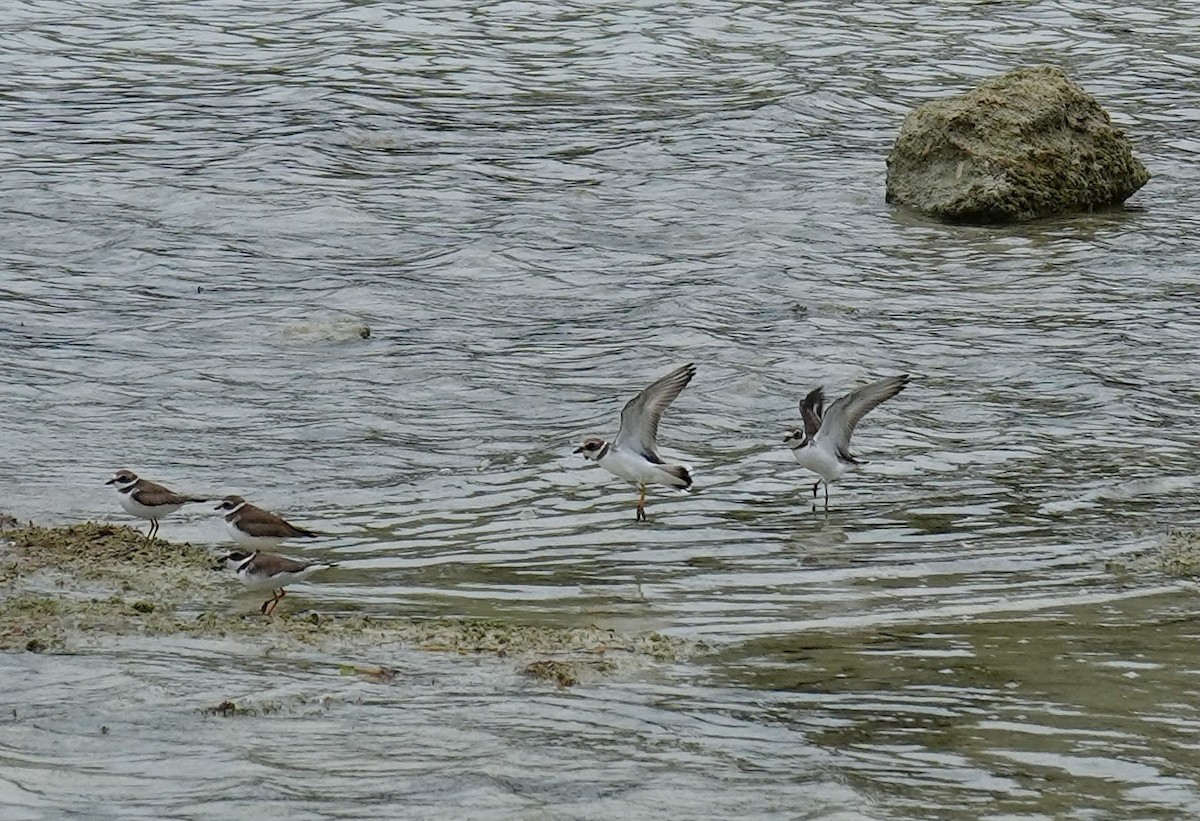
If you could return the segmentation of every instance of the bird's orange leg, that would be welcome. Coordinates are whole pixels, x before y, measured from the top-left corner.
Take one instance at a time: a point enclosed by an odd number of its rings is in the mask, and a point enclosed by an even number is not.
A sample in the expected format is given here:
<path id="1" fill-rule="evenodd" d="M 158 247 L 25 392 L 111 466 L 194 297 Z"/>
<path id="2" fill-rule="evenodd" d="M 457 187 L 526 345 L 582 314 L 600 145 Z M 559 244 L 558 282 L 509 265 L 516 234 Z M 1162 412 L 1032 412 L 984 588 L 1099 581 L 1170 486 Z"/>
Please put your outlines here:
<path id="1" fill-rule="evenodd" d="M 273 592 L 273 597 L 263 604 L 261 611 L 264 615 L 271 615 L 279 602 L 286 594 L 285 590 L 281 588 Z"/>

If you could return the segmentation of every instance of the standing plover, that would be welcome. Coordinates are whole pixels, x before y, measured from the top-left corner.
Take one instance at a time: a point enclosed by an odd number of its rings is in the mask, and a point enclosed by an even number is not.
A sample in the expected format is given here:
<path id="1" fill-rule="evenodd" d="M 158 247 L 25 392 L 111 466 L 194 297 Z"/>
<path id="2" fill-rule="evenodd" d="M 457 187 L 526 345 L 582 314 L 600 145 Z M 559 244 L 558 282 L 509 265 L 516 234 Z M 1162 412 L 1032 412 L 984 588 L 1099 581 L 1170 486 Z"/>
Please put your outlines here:
<path id="1" fill-rule="evenodd" d="M 265 615 L 270 615 L 282 598 L 286 595 L 285 586 L 305 579 L 313 573 L 338 566 L 336 562 L 303 561 L 268 553 L 236 551 L 221 557 L 218 566 L 233 570 L 243 585 L 253 590 L 272 590 L 272 597 L 265 602 L 259 610 Z"/>
<path id="2" fill-rule="evenodd" d="M 178 494 L 163 486 L 139 477 L 131 471 L 123 469 L 115 472 L 105 485 L 115 485 L 120 504 L 125 511 L 137 517 L 149 520 L 151 524 L 147 536 L 148 541 L 156 537 L 159 527 L 158 520 L 176 511 L 185 504 L 210 501 L 207 498 Z"/>
<path id="3" fill-rule="evenodd" d="M 273 548 L 290 538 L 314 538 L 319 535 L 315 532 L 294 526 L 275 514 L 252 505 L 240 496 L 232 495 L 225 497 L 215 509 L 223 511 L 227 529 L 235 542 L 251 548 Z"/>

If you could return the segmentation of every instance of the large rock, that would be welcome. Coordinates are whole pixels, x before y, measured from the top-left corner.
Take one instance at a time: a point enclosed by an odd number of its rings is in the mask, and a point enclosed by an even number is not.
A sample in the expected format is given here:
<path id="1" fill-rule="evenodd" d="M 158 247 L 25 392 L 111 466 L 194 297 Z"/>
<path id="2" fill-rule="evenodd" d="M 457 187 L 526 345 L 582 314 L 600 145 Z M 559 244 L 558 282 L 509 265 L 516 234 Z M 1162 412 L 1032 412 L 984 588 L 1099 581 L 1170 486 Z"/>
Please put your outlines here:
<path id="1" fill-rule="evenodd" d="M 1040 66 L 1016 70 L 985 82 L 961 96 L 929 102 L 907 115 L 887 162 L 886 199 L 949 221 L 983 223 L 1010 222 L 1119 205 L 1149 180 L 1150 173 L 1132 154 L 1132 145 L 1121 130 L 1113 127 L 1109 117 L 1096 100 L 1053 66 Z"/>

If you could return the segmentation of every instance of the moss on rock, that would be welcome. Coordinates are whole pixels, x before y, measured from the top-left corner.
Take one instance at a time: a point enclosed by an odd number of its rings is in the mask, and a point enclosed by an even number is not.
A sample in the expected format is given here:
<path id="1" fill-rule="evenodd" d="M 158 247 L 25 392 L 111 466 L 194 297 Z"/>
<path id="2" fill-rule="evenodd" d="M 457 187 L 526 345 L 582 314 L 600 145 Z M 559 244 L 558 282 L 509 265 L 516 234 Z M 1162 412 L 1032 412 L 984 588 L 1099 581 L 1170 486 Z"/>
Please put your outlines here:
<path id="1" fill-rule="evenodd" d="M 886 201 L 905 205 L 953 222 L 1004 223 L 1120 205 L 1150 179 L 1150 173 L 1133 154 L 1131 143 L 1094 98 L 1052 65 L 1018 69 L 987 81 L 962 96 L 930 101 L 908 114 L 887 161 Z"/>
<path id="2" fill-rule="evenodd" d="M 0 650 L 64 650 L 113 637 L 132 635 L 190 636 L 204 638 L 236 637 L 239 643 L 274 648 L 313 648 L 358 656 L 393 647 L 503 657 L 565 654 L 594 669 L 612 671 L 620 662 L 679 659 L 702 649 L 697 643 L 658 634 L 625 635 L 598 627 L 572 628 L 511 623 L 493 619 L 422 619 L 374 616 L 358 613 L 278 613 L 266 619 L 257 612 L 231 611 L 229 603 L 242 588 L 225 574 L 216 572 L 214 554 L 200 547 L 147 539 L 131 528 L 91 522 L 63 527 L 22 527 L 0 534 Z M 369 664 L 361 670 L 388 670 Z"/>

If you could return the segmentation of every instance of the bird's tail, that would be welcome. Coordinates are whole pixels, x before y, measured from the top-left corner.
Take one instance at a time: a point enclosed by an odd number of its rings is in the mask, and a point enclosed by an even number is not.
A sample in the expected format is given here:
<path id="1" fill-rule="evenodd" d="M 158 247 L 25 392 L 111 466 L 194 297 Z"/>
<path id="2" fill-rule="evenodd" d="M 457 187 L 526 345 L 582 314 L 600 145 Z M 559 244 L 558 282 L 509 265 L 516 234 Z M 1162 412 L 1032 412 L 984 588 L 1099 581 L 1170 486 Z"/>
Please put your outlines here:
<path id="1" fill-rule="evenodd" d="M 687 468 L 681 465 L 665 465 L 662 469 L 674 478 L 680 483 L 675 486 L 685 489 L 689 489 L 693 482 L 691 475 Z"/>
<path id="2" fill-rule="evenodd" d="M 862 460 L 849 452 L 848 448 L 842 447 L 838 447 L 838 456 L 840 460 L 853 465 L 860 465 L 867 464 L 866 460 Z"/>

